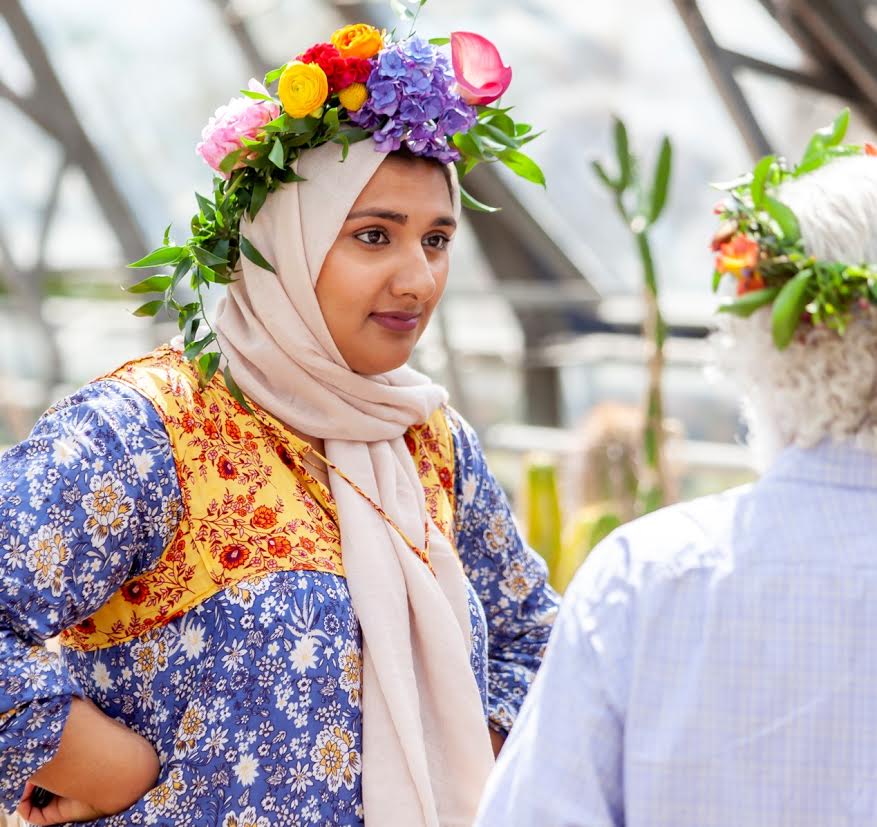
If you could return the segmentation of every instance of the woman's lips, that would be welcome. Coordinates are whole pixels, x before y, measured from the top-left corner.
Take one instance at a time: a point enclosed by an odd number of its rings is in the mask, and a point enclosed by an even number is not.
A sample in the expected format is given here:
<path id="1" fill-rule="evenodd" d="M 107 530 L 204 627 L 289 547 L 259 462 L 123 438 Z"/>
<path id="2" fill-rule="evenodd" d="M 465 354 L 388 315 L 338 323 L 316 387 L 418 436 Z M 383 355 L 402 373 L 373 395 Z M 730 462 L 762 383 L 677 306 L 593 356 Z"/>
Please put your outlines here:
<path id="1" fill-rule="evenodd" d="M 421 314 L 397 312 L 388 312 L 370 314 L 370 318 L 376 323 L 387 329 L 397 332 L 409 332 L 415 329 L 418 325 Z"/>

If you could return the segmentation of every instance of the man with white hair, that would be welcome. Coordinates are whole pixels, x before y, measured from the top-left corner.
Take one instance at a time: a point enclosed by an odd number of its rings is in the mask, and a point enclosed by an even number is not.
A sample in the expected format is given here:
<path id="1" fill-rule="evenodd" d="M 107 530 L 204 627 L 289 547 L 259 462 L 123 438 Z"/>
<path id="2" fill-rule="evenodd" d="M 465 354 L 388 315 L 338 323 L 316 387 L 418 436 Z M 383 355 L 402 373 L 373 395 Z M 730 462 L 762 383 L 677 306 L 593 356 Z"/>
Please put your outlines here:
<path id="1" fill-rule="evenodd" d="M 748 178 L 730 185 L 717 240 L 717 283 L 732 275 L 737 295 L 724 309 L 717 340 L 720 363 L 742 389 L 751 437 L 766 468 L 754 485 L 664 509 L 620 528 L 593 551 L 567 593 L 545 660 L 488 786 L 477 827 L 697 827 L 871 825 L 877 823 L 877 454 L 877 159 L 874 147 L 842 145 L 848 114 L 843 112 L 834 125 L 814 135 L 800 165 L 791 168 L 778 158 L 765 158 Z"/>

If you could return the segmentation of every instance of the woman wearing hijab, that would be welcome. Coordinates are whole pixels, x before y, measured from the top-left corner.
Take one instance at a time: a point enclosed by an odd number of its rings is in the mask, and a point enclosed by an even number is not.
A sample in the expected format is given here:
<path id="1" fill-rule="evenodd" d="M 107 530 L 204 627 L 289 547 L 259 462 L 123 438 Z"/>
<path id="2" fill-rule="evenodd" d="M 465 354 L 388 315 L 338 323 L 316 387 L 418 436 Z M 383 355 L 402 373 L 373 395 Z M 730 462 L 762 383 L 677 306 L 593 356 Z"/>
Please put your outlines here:
<path id="1" fill-rule="evenodd" d="M 470 825 L 494 759 L 538 666 L 557 605 L 543 565 L 523 543 L 470 427 L 448 405 L 445 390 L 405 365 L 443 292 L 461 197 L 454 161 L 478 114 L 515 136 L 517 125 L 489 104 L 509 82 L 467 77 L 465 46 L 484 39 L 455 34 L 454 65 L 416 36 L 394 43 L 368 26 L 346 27 L 278 72 L 281 107 L 262 86 L 217 112 L 198 151 L 221 172 L 212 202 L 202 199 L 189 244 L 163 247 L 147 261 L 176 264 L 175 275 L 148 278 L 145 289 L 165 290 L 161 303 L 178 309 L 184 337 L 85 386 L 44 415 L 29 438 L 0 458 L 0 791 L 3 803 L 35 823 L 198 825 Z M 230 281 L 210 334 L 198 339 L 201 287 Z M 173 289 L 188 274 L 199 300 L 180 305 Z M 62 656 L 49 654 L 42 642 L 61 632 Z"/>

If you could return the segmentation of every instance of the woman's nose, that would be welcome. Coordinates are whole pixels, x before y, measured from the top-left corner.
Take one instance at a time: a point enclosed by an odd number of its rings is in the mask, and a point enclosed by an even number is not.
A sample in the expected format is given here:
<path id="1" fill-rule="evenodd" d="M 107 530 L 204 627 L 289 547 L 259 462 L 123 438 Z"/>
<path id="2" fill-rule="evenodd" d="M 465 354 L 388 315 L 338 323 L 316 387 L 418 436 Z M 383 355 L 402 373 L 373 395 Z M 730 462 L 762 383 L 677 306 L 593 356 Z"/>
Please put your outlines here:
<path id="1" fill-rule="evenodd" d="M 400 296 L 409 295 L 415 297 L 418 302 L 427 302 L 433 295 L 436 288 L 436 279 L 425 250 L 422 245 L 418 244 L 406 250 L 406 254 L 400 258 L 390 287 L 393 295 Z"/>

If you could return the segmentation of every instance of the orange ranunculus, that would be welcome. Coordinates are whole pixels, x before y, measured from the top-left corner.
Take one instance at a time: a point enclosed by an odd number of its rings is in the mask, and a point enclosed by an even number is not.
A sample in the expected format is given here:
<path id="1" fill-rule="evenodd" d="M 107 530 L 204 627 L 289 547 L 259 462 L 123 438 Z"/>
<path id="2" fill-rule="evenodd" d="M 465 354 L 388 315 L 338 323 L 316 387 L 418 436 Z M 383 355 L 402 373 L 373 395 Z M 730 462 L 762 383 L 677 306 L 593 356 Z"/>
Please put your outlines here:
<path id="1" fill-rule="evenodd" d="M 739 279 L 745 277 L 751 276 L 755 270 L 759 257 L 759 247 L 756 241 L 743 234 L 738 234 L 720 246 L 716 259 L 716 269 L 723 274 L 731 274 Z"/>
<path id="2" fill-rule="evenodd" d="M 281 75 L 278 84 L 278 94 L 286 112 L 290 117 L 297 118 L 304 117 L 318 109 L 327 100 L 329 93 L 328 79 L 324 70 L 317 64 L 294 61 L 288 65 Z"/>
<path id="3" fill-rule="evenodd" d="M 344 26 L 332 34 L 331 43 L 336 47 L 342 58 L 370 58 L 377 54 L 383 47 L 383 33 L 374 27 L 363 23 Z"/>
<path id="4" fill-rule="evenodd" d="M 750 275 L 744 276 L 738 280 L 737 287 L 737 295 L 741 296 L 753 291 L 765 288 L 766 284 L 761 274 L 756 270 Z"/>

